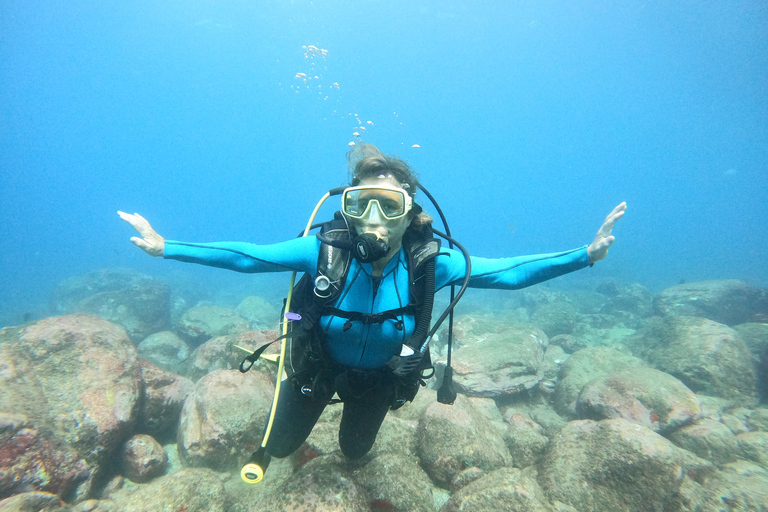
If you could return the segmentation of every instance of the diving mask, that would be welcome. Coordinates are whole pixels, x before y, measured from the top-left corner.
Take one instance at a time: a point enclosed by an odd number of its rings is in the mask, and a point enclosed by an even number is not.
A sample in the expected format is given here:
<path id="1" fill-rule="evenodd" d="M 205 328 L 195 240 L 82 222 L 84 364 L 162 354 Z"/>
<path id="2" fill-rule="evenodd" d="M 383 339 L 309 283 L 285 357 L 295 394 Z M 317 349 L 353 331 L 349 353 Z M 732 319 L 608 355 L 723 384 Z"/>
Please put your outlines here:
<path id="1" fill-rule="evenodd" d="M 342 212 L 348 217 L 355 219 L 364 219 L 370 217 L 375 206 L 383 218 L 387 220 L 397 220 L 406 216 L 413 206 L 412 199 L 405 189 L 384 184 L 362 185 L 345 189 L 342 195 Z"/>

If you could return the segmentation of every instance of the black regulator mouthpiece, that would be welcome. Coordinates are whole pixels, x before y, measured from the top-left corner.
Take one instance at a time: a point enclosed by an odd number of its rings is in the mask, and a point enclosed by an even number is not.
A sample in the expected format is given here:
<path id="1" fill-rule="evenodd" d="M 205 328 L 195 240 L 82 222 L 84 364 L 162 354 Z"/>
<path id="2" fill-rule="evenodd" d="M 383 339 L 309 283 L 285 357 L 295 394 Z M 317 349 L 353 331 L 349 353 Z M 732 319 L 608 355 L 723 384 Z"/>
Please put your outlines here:
<path id="1" fill-rule="evenodd" d="M 390 246 L 373 233 L 364 233 L 355 237 L 352 241 L 352 253 L 355 258 L 364 263 L 370 263 L 383 257 L 390 251 Z"/>
<path id="2" fill-rule="evenodd" d="M 370 263 L 383 257 L 390 251 L 391 247 L 374 233 L 364 233 L 355 237 L 351 240 L 333 240 L 319 233 L 316 235 L 321 241 L 335 247 L 351 251 L 353 257 L 363 263 Z"/>

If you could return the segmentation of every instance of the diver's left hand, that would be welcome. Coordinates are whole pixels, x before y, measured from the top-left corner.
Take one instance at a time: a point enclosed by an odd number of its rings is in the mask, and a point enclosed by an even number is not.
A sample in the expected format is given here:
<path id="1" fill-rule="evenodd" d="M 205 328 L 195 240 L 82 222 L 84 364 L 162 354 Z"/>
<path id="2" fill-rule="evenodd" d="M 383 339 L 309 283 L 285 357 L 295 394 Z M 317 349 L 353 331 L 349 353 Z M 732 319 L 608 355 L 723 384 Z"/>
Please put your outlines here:
<path id="1" fill-rule="evenodd" d="M 594 240 L 587 248 L 590 264 L 594 263 L 606 257 L 608 250 L 615 240 L 615 237 L 611 234 L 615 223 L 624 215 L 627 207 L 626 202 L 623 202 L 615 207 L 611 213 L 606 218 L 604 222 L 598 231 Z"/>
<path id="2" fill-rule="evenodd" d="M 418 351 L 414 351 L 411 347 L 409 347 L 411 354 L 406 356 L 398 355 L 393 356 L 387 364 L 387 367 L 396 375 L 402 377 L 408 376 L 416 371 L 419 367 L 423 358 L 424 354 Z"/>

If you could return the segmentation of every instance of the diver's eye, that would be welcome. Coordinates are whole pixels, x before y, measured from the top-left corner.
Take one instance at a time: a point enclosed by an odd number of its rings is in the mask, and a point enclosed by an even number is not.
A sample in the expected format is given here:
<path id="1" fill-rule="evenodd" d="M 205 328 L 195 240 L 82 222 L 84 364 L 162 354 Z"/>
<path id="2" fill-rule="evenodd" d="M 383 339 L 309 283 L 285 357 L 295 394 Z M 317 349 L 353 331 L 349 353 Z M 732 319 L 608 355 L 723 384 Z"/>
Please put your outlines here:
<path id="1" fill-rule="evenodd" d="M 395 201 L 391 200 L 385 200 L 381 202 L 382 208 L 385 215 L 390 216 L 395 216 L 400 214 L 401 209 L 399 203 Z"/>

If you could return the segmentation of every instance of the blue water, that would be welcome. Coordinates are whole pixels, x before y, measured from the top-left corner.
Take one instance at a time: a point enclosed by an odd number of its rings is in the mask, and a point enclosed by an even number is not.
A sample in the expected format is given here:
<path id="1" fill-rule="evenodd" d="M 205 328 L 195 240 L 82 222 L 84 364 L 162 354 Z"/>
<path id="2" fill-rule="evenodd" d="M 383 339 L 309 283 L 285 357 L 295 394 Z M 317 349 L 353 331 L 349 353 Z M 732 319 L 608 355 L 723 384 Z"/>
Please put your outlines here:
<path id="1" fill-rule="evenodd" d="M 17 324 L 25 313 L 45 316 L 49 295 L 60 279 L 105 267 L 126 266 L 172 280 L 193 280 L 211 288 L 235 286 L 266 294 L 273 280 L 151 259 L 130 245 L 131 229 L 116 216 L 117 209 L 144 214 L 165 238 L 189 241 L 244 240 L 267 244 L 295 236 L 323 192 L 346 182 L 345 153 L 362 121 L 363 140 L 409 160 L 449 217 L 454 235 L 475 255 L 493 257 L 563 250 L 589 243 L 606 214 L 620 201 L 628 201 L 628 213 L 615 230 L 617 241 L 606 261 L 573 277 L 585 281 L 610 277 L 643 284 L 656 291 L 684 280 L 739 278 L 764 286 L 768 281 L 768 8 L 766 2 L 643 2 L 269 1 L 1 1 L 0 10 L 0 321 Z M 328 52 L 305 58 L 309 44 Z"/>

